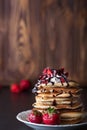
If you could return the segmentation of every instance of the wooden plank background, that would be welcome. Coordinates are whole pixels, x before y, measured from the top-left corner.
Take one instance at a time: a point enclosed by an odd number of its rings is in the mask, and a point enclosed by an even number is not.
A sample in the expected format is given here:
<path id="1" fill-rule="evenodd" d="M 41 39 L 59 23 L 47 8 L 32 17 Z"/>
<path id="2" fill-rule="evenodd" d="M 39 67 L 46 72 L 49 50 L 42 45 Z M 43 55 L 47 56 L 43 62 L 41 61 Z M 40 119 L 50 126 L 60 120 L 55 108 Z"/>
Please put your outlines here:
<path id="1" fill-rule="evenodd" d="M 7 85 L 13 82 L 19 81 L 22 79 L 30 79 L 31 81 L 35 81 L 43 69 L 44 67 L 48 66 L 52 68 L 55 68 L 64 67 L 67 72 L 68 70 L 70 78 L 79 82 L 80 84 L 85 85 L 87 84 L 87 28 L 87 0 L 0 0 L 0 83 L 3 84 Z"/>

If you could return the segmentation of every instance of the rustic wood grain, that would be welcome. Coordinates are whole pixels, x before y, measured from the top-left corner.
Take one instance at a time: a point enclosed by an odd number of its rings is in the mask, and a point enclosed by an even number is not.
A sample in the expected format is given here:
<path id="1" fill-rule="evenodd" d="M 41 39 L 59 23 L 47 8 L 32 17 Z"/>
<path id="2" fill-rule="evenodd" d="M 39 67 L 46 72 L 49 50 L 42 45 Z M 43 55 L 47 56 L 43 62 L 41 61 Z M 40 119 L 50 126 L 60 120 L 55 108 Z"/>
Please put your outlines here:
<path id="1" fill-rule="evenodd" d="M 44 21 L 46 24 L 46 39 L 47 37 L 46 44 L 47 42 L 46 51 L 46 62 L 47 66 L 55 67 L 59 67 L 64 66 L 64 68 L 70 72 L 70 76 L 71 78 L 76 80 L 81 83 L 86 84 L 85 73 L 86 75 L 86 70 L 85 65 L 87 65 L 83 62 L 86 62 L 85 54 L 86 52 L 86 44 L 87 40 L 85 37 L 85 42 L 83 36 L 87 37 L 87 32 L 84 32 L 87 25 L 86 21 L 87 17 L 87 2 L 85 1 L 81 1 L 75 0 L 77 1 L 70 0 L 72 1 L 67 0 L 63 1 L 58 0 L 55 2 L 54 0 L 54 4 L 48 4 L 48 0 L 46 4 L 49 5 L 44 7 L 44 17 L 45 15 Z"/>
<path id="2" fill-rule="evenodd" d="M 43 69 L 44 67 L 48 66 L 54 68 L 64 67 L 67 72 L 68 70 L 70 74 L 70 78 L 71 78 L 79 82 L 80 84 L 85 85 L 87 84 L 87 79 L 86 81 L 87 73 L 87 57 L 86 59 L 87 53 L 87 1 L 85 0 L 0 0 L 0 82 L 3 84 L 9 84 L 13 82 L 18 82 L 22 79 L 29 79 L 33 81 L 34 80 L 35 81 Z"/>
<path id="3" fill-rule="evenodd" d="M 10 28 L 9 33 L 9 50 L 9 55 L 8 62 L 6 70 L 6 75 L 5 77 L 10 80 L 14 81 L 14 79 L 19 81 L 19 80 L 23 78 L 28 79 L 29 77 L 31 80 L 33 76 L 33 78 L 35 77 L 31 74 L 34 72 L 35 68 L 35 62 L 33 58 L 33 49 L 32 51 L 33 46 L 31 36 L 31 32 L 30 15 L 30 9 L 29 11 L 30 4 L 29 6 L 30 2 L 27 0 L 21 0 L 17 1 L 18 0 L 14 1 L 10 1 L 11 6 L 11 10 L 10 8 L 11 15 L 9 27 Z M 9 75 L 9 78 L 6 76 Z"/>

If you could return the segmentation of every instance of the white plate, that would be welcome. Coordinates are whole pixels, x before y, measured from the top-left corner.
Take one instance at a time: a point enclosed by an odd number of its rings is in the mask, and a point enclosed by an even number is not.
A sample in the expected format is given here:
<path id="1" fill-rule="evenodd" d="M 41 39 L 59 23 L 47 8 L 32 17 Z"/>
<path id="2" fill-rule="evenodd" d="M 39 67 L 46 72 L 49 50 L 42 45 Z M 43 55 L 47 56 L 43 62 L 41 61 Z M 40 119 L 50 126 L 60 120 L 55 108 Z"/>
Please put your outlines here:
<path id="1" fill-rule="evenodd" d="M 50 125 L 40 124 L 32 123 L 28 121 L 27 122 L 27 118 L 28 114 L 32 111 L 31 110 L 28 110 L 21 112 L 17 114 L 16 118 L 21 122 L 30 127 L 36 130 L 72 130 L 70 129 L 75 130 L 76 129 L 77 130 L 79 128 L 80 130 L 82 126 L 82 130 L 84 126 L 86 129 L 87 125 L 87 120 L 84 120 L 82 123 L 76 124 L 62 125 Z"/>

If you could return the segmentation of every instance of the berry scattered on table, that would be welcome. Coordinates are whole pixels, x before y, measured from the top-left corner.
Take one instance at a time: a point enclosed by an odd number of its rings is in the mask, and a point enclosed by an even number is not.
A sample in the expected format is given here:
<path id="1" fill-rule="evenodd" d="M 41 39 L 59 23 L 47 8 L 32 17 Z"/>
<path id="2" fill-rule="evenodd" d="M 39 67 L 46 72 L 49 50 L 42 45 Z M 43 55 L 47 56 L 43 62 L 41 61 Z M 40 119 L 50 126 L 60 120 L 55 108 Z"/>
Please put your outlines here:
<path id="1" fill-rule="evenodd" d="M 30 86 L 30 84 L 29 80 L 26 80 L 25 79 L 21 80 L 19 83 L 15 83 L 11 84 L 10 89 L 11 92 L 14 93 L 18 93 L 29 90 Z"/>
<path id="2" fill-rule="evenodd" d="M 10 89 L 12 93 L 20 93 L 20 88 L 18 84 L 15 83 L 11 85 Z"/>
<path id="3" fill-rule="evenodd" d="M 30 88 L 30 84 L 29 80 L 24 80 L 26 79 L 22 80 L 21 80 L 19 85 L 21 90 L 21 91 L 28 90 Z"/>

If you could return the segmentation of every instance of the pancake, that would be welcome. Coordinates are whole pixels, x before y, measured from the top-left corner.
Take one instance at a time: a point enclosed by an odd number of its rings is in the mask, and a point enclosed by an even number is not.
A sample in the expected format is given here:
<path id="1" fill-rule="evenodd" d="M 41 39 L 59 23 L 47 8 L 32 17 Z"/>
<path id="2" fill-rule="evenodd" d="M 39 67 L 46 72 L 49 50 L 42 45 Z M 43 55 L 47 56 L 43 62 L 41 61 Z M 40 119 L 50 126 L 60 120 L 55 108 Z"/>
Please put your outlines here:
<path id="1" fill-rule="evenodd" d="M 84 114 L 86 113 L 78 112 L 64 112 L 66 113 L 62 113 L 60 117 L 62 118 L 60 119 L 68 119 L 66 120 L 71 119 L 77 118 L 84 117 Z"/>
<path id="2" fill-rule="evenodd" d="M 67 112 L 60 114 L 60 119 L 61 117 L 62 124 L 72 124 L 81 122 L 83 120 L 85 113 L 81 112 L 76 112 L 72 111 L 74 112 Z"/>
<path id="3" fill-rule="evenodd" d="M 80 86 L 76 81 L 70 80 L 68 78 L 67 73 L 65 73 L 63 69 L 59 69 L 59 70 L 47 68 L 42 72 L 42 74 L 35 85 L 35 86 L 32 91 L 32 92 L 36 94 L 35 97 L 35 101 L 32 105 L 34 110 L 37 110 L 43 113 L 45 111 L 50 107 L 55 109 L 59 111 L 57 112 L 60 112 L 61 121 L 61 124 L 70 124 L 77 123 L 81 121 L 82 121 L 84 113 L 83 115 L 83 113 L 84 109 L 83 104 L 81 100 L 81 90 L 82 90 Z"/>
<path id="4" fill-rule="evenodd" d="M 46 100 L 48 101 L 44 100 L 46 101 L 42 100 L 44 101 L 36 100 L 37 103 L 48 104 L 55 104 L 53 103 L 58 104 L 72 104 L 73 102 L 73 104 L 77 102 L 77 100 L 71 100 L 73 101 L 66 99 L 68 100 L 60 100 L 56 99 L 58 100 L 50 100 L 52 101 Z"/>
<path id="5" fill-rule="evenodd" d="M 46 109 L 50 107 L 57 109 L 60 109 L 58 110 L 63 109 L 72 109 L 70 110 L 76 109 L 82 106 L 82 103 L 78 103 L 70 104 L 59 104 L 53 105 L 56 103 L 50 102 L 51 103 L 43 102 L 45 103 L 41 102 L 36 102 L 38 103 L 34 103 L 33 106 L 36 108 L 42 108 Z"/>
<path id="6" fill-rule="evenodd" d="M 62 120 L 61 118 L 61 123 L 62 125 L 66 125 L 67 123 L 67 125 L 71 124 L 75 124 L 79 123 L 83 121 L 83 118 L 77 118 L 79 119 L 75 118 L 71 118 L 73 119 L 70 119 L 66 120 L 68 119 Z"/>
<path id="7" fill-rule="evenodd" d="M 39 96 L 48 98 L 51 97 L 59 97 L 62 98 L 60 97 L 64 98 L 71 97 L 71 94 L 69 93 L 58 93 L 55 92 L 51 93 L 41 93 L 37 95 Z"/>
<path id="8" fill-rule="evenodd" d="M 61 113 L 72 112 L 82 112 L 83 114 L 84 108 L 82 106 L 76 109 L 71 110 L 73 109 L 67 109 L 69 108 L 63 109 L 63 108 L 59 110 L 60 109 L 54 108 L 60 112 L 61 115 Z M 46 108 L 37 108 L 33 107 L 33 110 L 36 110 L 41 112 L 42 113 L 48 109 Z"/>
<path id="9" fill-rule="evenodd" d="M 67 82 L 62 82 L 64 83 L 58 82 L 57 82 L 54 84 L 53 84 L 50 82 L 46 83 L 48 84 L 42 83 L 37 86 L 39 87 L 37 88 L 46 87 L 44 86 L 49 87 L 51 86 L 52 88 L 57 87 L 67 87 L 69 84 L 69 87 L 78 87 L 79 85 L 76 81 L 70 80 L 69 80 L 67 85 Z"/>
<path id="10" fill-rule="evenodd" d="M 78 93 L 83 89 L 75 87 L 73 88 L 74 87 L 67 88 L 61 87 L 63 88 L 57 87 L 52 88 L 50 85 L 50 87 L 46 86 L 43 87 L 40 87 L 37 91 L 37 93 L 46 93 L 50 92 L 50 93 L 54 92 L 63 93 L 61 92 L 69 93 L 73 94 Z"/>
<path id="11" fill-rule="evenodd" d="M 74 101 L 72 100 L 76 101 L 74 100 L 80 100 L 79 96 L 77 97 L 61 97 L 63 98 L 59 97 L 60 98 L 51 96 L 50 97 L 38 95 L 35 97 L 36 102 L 37 101 L 55 101 L 53 100 L 61 102 L 59 101 Z"/>

